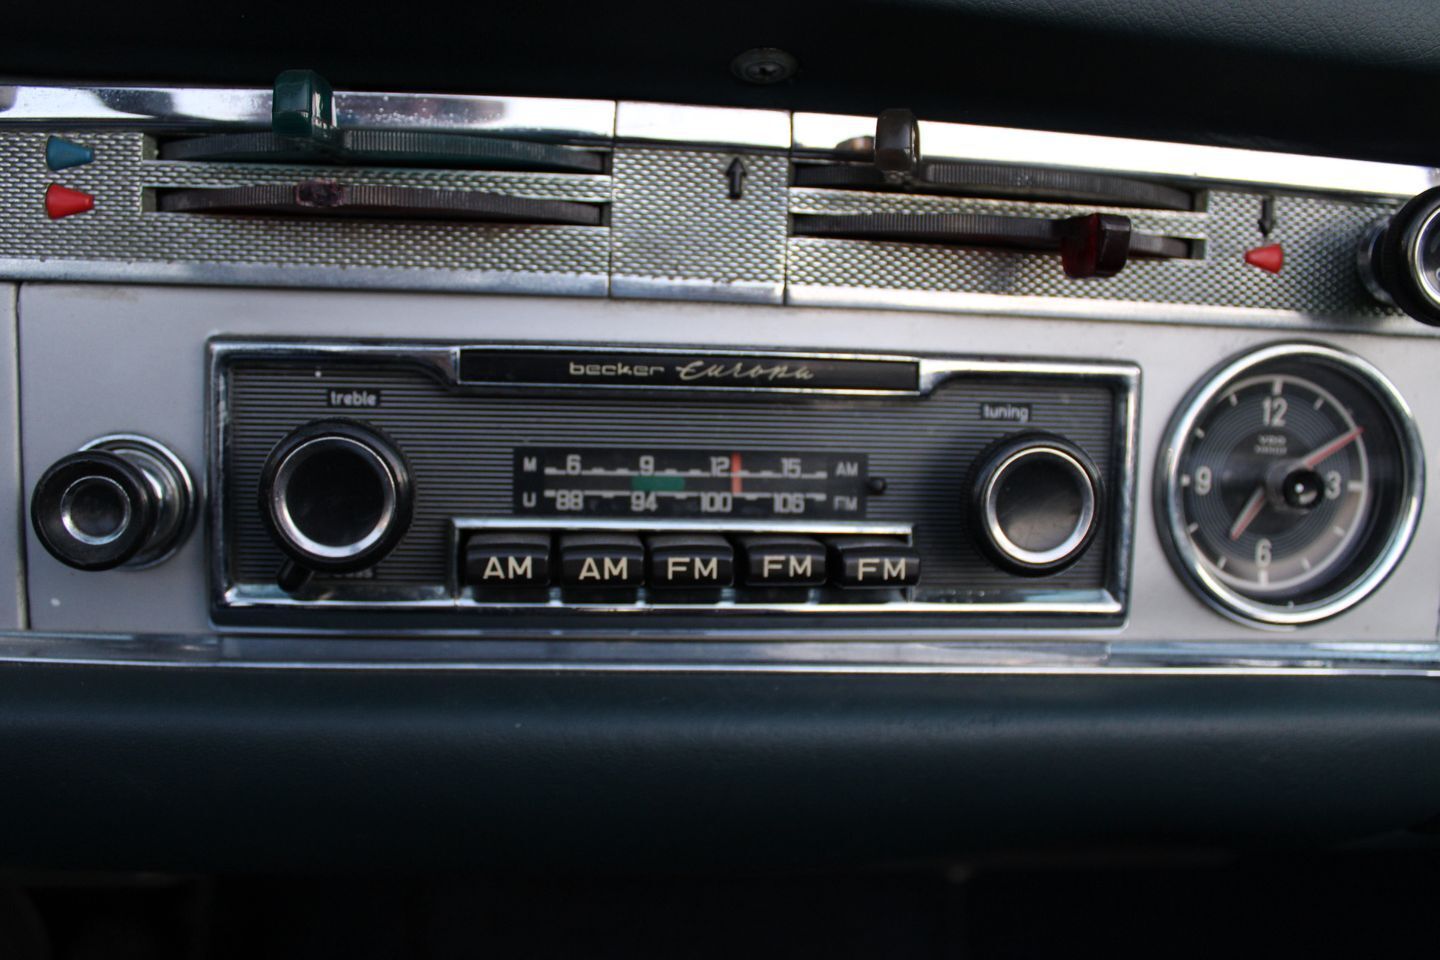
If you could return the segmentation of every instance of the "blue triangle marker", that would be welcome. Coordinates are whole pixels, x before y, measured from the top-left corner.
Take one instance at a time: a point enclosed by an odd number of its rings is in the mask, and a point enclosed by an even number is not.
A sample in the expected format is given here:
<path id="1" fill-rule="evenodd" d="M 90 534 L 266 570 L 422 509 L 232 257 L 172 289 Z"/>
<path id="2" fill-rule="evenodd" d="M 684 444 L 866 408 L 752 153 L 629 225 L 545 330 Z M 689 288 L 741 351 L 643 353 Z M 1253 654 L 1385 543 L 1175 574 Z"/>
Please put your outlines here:
<path id="1" fill-rule="evenodd" d="M 94 152 L 92 148 L 80 145 L 62 138 L 52 136 L 47 139 L 45 154 L 47 165 L 53 172 L 90 163 L 94 160 Z"/>

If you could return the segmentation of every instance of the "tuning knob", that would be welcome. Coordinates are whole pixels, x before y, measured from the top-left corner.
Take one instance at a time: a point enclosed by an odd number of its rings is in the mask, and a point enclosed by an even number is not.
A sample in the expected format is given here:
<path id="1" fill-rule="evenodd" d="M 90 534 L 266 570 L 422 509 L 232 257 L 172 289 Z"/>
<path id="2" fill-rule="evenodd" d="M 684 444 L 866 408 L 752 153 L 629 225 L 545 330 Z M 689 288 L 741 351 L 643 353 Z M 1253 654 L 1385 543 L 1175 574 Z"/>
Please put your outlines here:
<path id="1" fill-rule="evenodd" d="M 1362 243 L 1359 253 L 1361 276 L 1370 292 L 1381 301 L 1398 307 L 1415 319 L 1431 325 L 1440 325 L 1440 186 L 1415 196 L 1390 217 L 1375 224 Z"/>
<path id="2" fill-rule="evenodd" d="M 139 436 L 117 435 L 98 439 L 51 465 L 35 484 L 31 501 L 31 521 L 39 542 L 57 560 L 77 569 L 90 571 L 151 566 L 168 558 L 190 532 L 195 514 L 194 489 L 184 463 L 163 445 Z"/>
<path id="3" fill-rule="evenodd" d="M 291 432 L 271 450 L 261 474 L 258 504 L 274 540 L 293 562 L 280 576 L 282 587 L 297 589 L 312 572 L 344 573 L 369 568 L 389 553 L 408 530 L 413 512 L 413 484 L 408 466 L 400 450 L 377 430 L 356 421 L 333 419 L 311 422 Z"/>
<path id="4" fill-rule="evenodd" d="M 1055 435 L 1033 433 L 1005 438 L 986 449 L 978 459 L 971 487 L 971 527 L 978 544 L 998 565 L 1017 573 L 1036 576 L 1056 572 L 1075 562 L 1087 549 L 1098 527 L 1101 483 L 1093 462 L 1078 447 Z"/>

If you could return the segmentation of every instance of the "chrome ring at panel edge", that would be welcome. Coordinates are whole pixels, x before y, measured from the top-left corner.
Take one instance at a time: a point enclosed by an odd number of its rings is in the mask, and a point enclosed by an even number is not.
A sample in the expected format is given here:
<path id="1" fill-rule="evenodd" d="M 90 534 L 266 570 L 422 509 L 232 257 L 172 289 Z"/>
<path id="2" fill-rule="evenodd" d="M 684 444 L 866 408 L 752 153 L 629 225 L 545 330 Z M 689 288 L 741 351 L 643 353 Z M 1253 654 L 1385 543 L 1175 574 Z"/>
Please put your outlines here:
<path id="1" fill-rule="evenodd" d="M 1288 628 L 1317 622 L 1352 608 L 1380 586 L 1403 557 L 1418 524 L 1424 489 L 1424 454 L 1411 409 L 1391 382 L 1373 365 L 1352 353 L 1318 344 L 1290 342 L 1270 345 L 1232 360 L 1210 374 L 1187 395 L 1167 429 L 1163 447 L 1158 458 L 1155 495 L 1156 521 L 1167 554 L 1194 592 L 1217 611 L 1240 622 L 1267 627 Z M 1391 416 L 1402 449 L 1405 487 L 1398 519 L 1383 550 L 1364 573 L 1329 600 L 1284 608 L 1252 601 L 1209 574 L 1183 530 L 1179 461 L 1182 447 L 1202 413 L 1230 383 L 1256 367 L 1281 358 L 1307 358 L 1340 367 L 1372 389 Z"/>
<path id="2" fill-rule="evenodd" d="M 125 565 L 125 569 L 132 571 L 145 570 L 159 565 L 170 559 L 187 540 L 197 521 L 197 491 L 187 468 L 179 456 L 165 445 L 145 435 L 128 433 L 114 433 L 97 437 L 80 446 L 79 451 L 100 450 L 118 454 L 137 452 L 149 457 L 169 470 L 174 484 L 174 493 L 183 505 L 180 510 L 181 515 L 178 524 L 170 535 L 155 545 L 154 556 L 148 555 L 149 547 L 143 547 L 135 560 Z M 151 489 L 157 497 L 163 499 L 167 492 L 150 472 L 142 468 Z"/>

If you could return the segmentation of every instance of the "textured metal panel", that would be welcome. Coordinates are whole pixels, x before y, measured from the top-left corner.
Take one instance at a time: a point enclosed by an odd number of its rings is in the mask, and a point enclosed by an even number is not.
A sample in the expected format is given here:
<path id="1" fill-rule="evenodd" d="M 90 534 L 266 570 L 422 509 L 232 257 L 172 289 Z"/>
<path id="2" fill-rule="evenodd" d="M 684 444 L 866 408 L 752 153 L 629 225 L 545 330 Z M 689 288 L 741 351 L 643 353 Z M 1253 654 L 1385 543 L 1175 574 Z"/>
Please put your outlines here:
<path id="1" fill-rule="evenodd" d="M 1024 299 L 1049 298 L 1095 299 L 1291 311 L 1321 316 L 1378 317 L 1398 315 L 1377 303 L 1362 286 L 1356 267 L 1356 251 L 1368 226 L 1396 208 L 1389 202 L 1278 195 L 1275 199 L 1276 226 L 1268 239 L 1258 231 L 1263 195 L 1211 190 L 1204 211 L 1176 212 L 795 188 L 791 192 L 792 213 L 996 213 L 1015 216 L 1068 216 L 1083 212 L 1112 211 L 1130 216 L 1137 231 L 1204 240 L 1201 258 L 1186 260 L 1132 260 L 1116 277 L 1075 280 L 1064 275 L 1057 255 L 896 243 L 797 237 L 790 239 L 788 281 L 792 285 L 904 291 L 963 292 L 1015 297 L 1022 310 Z M 1282 243 L 1286 252 L 1286 266 L 1280 274 L 1267 273 L 1243 261 L 1246 250 L 1269 243 Z"/>
<path id="2" fill-rule="evenodd" d="M 53 174 L 44 166 L 45 133 L 0 132 L 0 260 L 114 262 L 118 279 L 137 264 L 247 266 L 302 270 L 319 267 L 393 271 L 398 278 L 455 275 L 455 284 L 473 287 L 466 274 L 497 272 L 535 278 L 532 285 L 543 290 L 546 278 L 587 278 L 603 286 L 608 266 L 609 231 L 602 227 L 558 227 L 202 215 L 146 211 L 146 188 L 238 186 L 328 177 L 349 183 L 491 191 L 545 199 L 609 201 L 610 185 L 606 176 L 415 169 L 180 162 L 149 159 L 147 136 L 136 133 L 72 133 L 75 140 L 95 149 L 95 162 Z M 46 186 L 53 181 L 93 194 L 96 200 L 94 211 L 55 222 L 47 219 L 42 202 Z M 345 273 L 336 272 L 331 284 L 345 286 Z"/>
<path id="3" fill-rule="evenodd" d="M 618 296 L 687 298 L 779 303 L 782 299 L 787 225 L 787 189 L 789 166 L 785 156 L 619 146 L 612 162 L 615 194 L 612 212 L 612 292 Z M 737 158 L 746 167 L 741 199 L 730 198 L 727 170 Z"/>
<path id="4" fill-rule="evenodd" d="M 868 453 L 870 475 L 888 480 L 887 493 L 868 497 L 868 520 L 916 524 L 915 538 L 926 570 L 916 600 L 980 600 L 1004 590 L 1097 589 L 1103 587 L 1109 534 L 1102 534 L 1078 563 L 1063 573 L 1039 581 L 1003 573 L 981 557 L 969 539 L 961 507 L 966 473 L 984 444 L 1017 431 L 1016 424 L 980 420 L 980 401 L 1029 404 L 1033 415 L 1026 428 L 1061 432 L 1090 453 L 1108 483 L 1119 465 L 1113 459 L 1115 393 L 1105 384 L 1067 380 L 971 378 L 949 381 L 928 398 L 831 398 L 746 400 L 584 399 L 561 396 L 460 397 L 414 371 L 338 364 L 277 366 L 240 362 L 231 369 L 228 399 L 228 541 L 241 582 L 270 582 L 282 560 L 258 518 L 258 479 L 268 452 L 287 432 L 306 421 L 336 414 L 326 403 L 327 390 L 379 389 L 384 403 L 362 415 L 402 446 L 416 476 L 415 520 L 394 553 L 375 567 L 375 582 L 441 584 L 446 578 L 448 521 L 453 517 L 505 517 L 513 514 L 511 476 L 516 446 L 631 446 Z M 536 517 L 536 526 L 563 521 Z"/>
<path id="5" fill-rule="evenodd" d="M 192 163 L 154 160 L 148 136 L 135 132 L 70 133 L 96 150 L 96 162 L 54 174 L 43 166 L 45 131 L 0 131 L 0 271 L 21 278 L 379 287 L 580 294 L 781 303 L 788 291 L 794 302 L 917 307 L 1084 313 L 1088 302 L 1107 310 L 1181 307 L 1166 319 L 1196 319 L 1197 310 L 1267 311 L 1280 322 L 1303 326 L 1315 319 L 1392 323 L 1402 315 L 1377 304 L 1358 280 L 1353 254 L 1369 224 L 1395 209 L 1394 201 L 1309 195 L 1275 196 L 1276 228 L 1268 238 L 1259 231 L 1261 192 L 1210 190 L 1201 211 L 1178 212 L 788 187 L 789 159 L 783 155 L 627 145 L 615 149 L 612 176 L 384 168 Z M 1138 230 L 1203 241 L 1198 261 L 1135 261 L 1114 278 L 1074 281 L 1065 277 L 1054 256 L 921 245 L 788 237 L 788 213 L 987 212 L 1024 216 L 1060 216 L 1106 208 L 1132 216 Z M 611 227 L 550 227 L 147 213 L 146 189 L 273 183 L 328 176 L 349 182 L 496 191 L 517 196 L 611 204 Z M 95 211 L 54 222 L 45 217 L 42 197 L 50 181 L 85 190 L 98 198 Z M 1243 263 L 1244 251 L 1271 241 L 1285 246 L 1287 264 L 1278 276 Z M 731 200 L 726 170 L 738 159 L 745 167 L 743 197 Z"/>

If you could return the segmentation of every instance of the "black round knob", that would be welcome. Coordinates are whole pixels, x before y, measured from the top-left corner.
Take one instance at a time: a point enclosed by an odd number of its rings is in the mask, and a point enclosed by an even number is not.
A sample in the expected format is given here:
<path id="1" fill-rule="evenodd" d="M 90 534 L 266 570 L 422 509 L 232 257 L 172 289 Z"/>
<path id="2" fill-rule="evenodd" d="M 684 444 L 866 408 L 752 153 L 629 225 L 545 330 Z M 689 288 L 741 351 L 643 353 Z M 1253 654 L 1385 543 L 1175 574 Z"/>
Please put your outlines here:
<path id="1" fill-rule="evenodd" d="M 146 543 L 157 515 L 147 480 L 139 468 L 110 452 L 93 451 L 68 455 L 51 466 L 36 483 L 31 500 L 31 521 L 37 536 L 47 551 L 59 561 L 77 569 L 96 571 L 119 567 L 132 559 Z"/>
<path id="2" fill-rule="evenodd" d="M 1041 432 L 1008 437 L 988 447 L 978 458 L 970 493 L 971 527 L 981 548 L 1001 567 L 1026 575 L 1040 575 L 1058 572 L 1076 561 L 1088 547 L 1099 525 L 1101 482 L 1094 464 L 1084 452 L 1065 439 Z"/>
<path id="3" fill-rule="evenodd" d="M 123 566 L 135 568 L 153 565 L 169 557 L 188 533 L 194 517 L 194 492 L 184 464 L 166 448 L 141 436 L 113 435 L 90 442 L 78 452 L 58 460 L 37 481 L 31 498 L 31 518 L 38 540 L 53 557 L 77 569 L 96 571 Z"/>
<path id="4" fill-rule="evenodd" d="M 1431 325 L 1440 325 L 1440 186 L 1416 195 L 1388 219 L 1375 225 L 1362 244 L 1359 256 L 1361 275 L 1371 293 L 1383 302 L 1393 304 L 1415 319 Z"/>
<path id="5" fill-rule="evenodd" d="M 336 419 L 314 421 L 291 432 L 270 452 L 261 475 L 259 495 L 261 513 L 278 546 L 297 564 L 308 571 L 340 573 L 368 568 L 388 554 L 408 530 L 413 511 L 413 485 L 408 465 L 398 448 L 378 431 L 357 421 Z"/>

